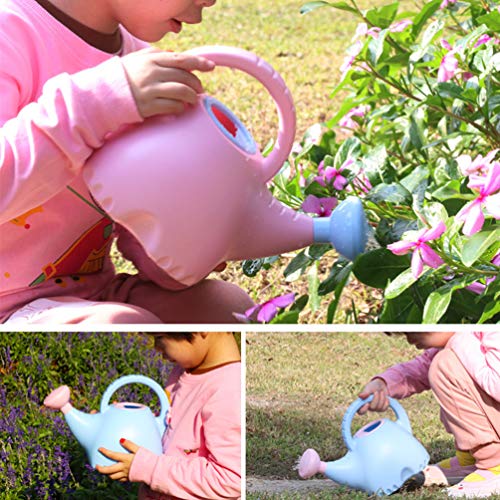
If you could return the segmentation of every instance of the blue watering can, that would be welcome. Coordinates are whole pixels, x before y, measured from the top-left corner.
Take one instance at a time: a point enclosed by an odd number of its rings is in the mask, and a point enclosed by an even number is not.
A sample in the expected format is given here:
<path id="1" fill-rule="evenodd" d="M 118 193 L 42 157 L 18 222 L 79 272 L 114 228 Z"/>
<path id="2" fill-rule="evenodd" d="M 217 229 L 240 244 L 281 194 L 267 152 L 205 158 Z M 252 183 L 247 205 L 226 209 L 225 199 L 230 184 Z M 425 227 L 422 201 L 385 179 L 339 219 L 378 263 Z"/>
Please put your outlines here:
<path id="1" fill-rule="evenodd" d="M 351 424 L 354 416 L 363 405 L 372 400 L 373 395 L 366 399 L 358 399 L 349 406 L 342 421 L 342 436 L 349 452 L 341 459 L 331 462 L 322 462 L 316 450 L 308 449 L 299 460 L 298 469 L 299 475 L 306 479 L 319 472 L 335 482 L 363 491 L 369 494 L 388 495 L 396 491 L 411 477 L 420 472 L 427 466 L 430 457 L 423 445 L 413 436 L 411 426 L 407 415 L 403 408 L 396 400 L 389 398 L 390 405 L 397 417 L 396 421 L 384 418 L 370 422 L 351 436 Z"/>
<path id="2" fill-rule="evenodd" d="M 61 410 L 73 434 L 86 451 L 90 463 L 92 467 L 99 465 L 107 466 L 116 463 L 99 452 L 98 448 L 103 447 L 110 450 L 124 453 L 128 452 L 119 443 L 121 438 L 128 439 L 158 455 L 162 455 L 162 436 L 166 428 L 165 421 L 166 414 L 170 406 L 165 390 L 156 381 L 141 375 L 128 375 L 115 380 L 106 390 L 102 396 L 99 413 L 89 414 L 80 411 L 71 406 L 69 402 L 70 396 L 70 389 L 64 385 L 51 392 L 44 400 L 44 405 L 50 408 Z M 138 382 L 149 387 L 158 395 L 161 407 L 160 415 L 156 418 L 148 407 L 138 403 L 124 402 L 109 404 L 111 395 L 122 386 Z"/>

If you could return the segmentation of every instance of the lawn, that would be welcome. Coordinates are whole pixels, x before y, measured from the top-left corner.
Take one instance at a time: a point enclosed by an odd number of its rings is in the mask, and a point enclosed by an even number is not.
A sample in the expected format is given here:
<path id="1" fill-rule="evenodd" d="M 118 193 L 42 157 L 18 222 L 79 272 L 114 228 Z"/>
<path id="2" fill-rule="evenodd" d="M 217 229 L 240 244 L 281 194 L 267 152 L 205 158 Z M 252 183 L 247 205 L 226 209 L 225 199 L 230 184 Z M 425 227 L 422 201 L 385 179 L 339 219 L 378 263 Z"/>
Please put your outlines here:
<path id="1" fill-rule="evenodd" d="M 410 359 L 419 353 L 402 338 L 388 337 L 381 333 L 248 333 L 247 338 L 247 397 L 247 477 L 270 479 L 295 480 L 299 479 L 294 467 L 299 456 L 308 448 L 315 448 L 323 460 L 330 461 L 342 457 L 346 452 L 340 431 L 342 417 L 349 404 L 356 399 L 359 391 L 370 378 L 392 364 Z M 439 419 L 439 408 L 431 393 L 427 391 L 402 402 L 412 424 L 414 434 L 425 446 L 434 462 L 452 455 L 454 451 L 452 438 L 445 432 Z M 397 494 L 393 498 L 447 498 L 438 489 L 425 490 L 421 489 Z M 365 494 L 351 492 L 344 488 L 337 490 L 332 488 L 328 493 L 322 492 L 307 498 L 367 498 Z M 353 431 L 368 422 L 378 418 L 378 413 L 357 417 L 353 420 Z M 299 498 L 296 493 L 281 493 L 278 498 Z M 259 494 L 248 494 L 246 498 L 275 498 Z M 387 418 L 394 418 L 393 412 L 387 412 Z"/>
<path id="2" fill-rule="evenodd" d="M 305 15 L 299 13 L 304 2 L 292 0 L 219 0 L 215 6 L 204 11 L 204 21 L 199 25 L 185 26 L 180 35 L 168 35 L 157 45 L 166 49 L 179 51 L 199 46 L 215 44 L 237 46 L 254 52 L 267 61 L 282 75 L 294 98 L 297 114 L 297 141 L 310 126 L 331 117 L 338 108 L 344 96 L 340 94 L 332 100 L 328 95 L 340 78 L 339 69 L 357 23 L 351 13 L 330 9 L 324 9 Z M 215 96 L 233 110 L 250 131 L 261 148 L 276 137 L 278 120 L 274 104 L 262 85 L 245 74 L 218 67 L 212 74 L 200 75 L 208 93 Z M 286 282 L 282 272 L 295 254 L 285 254 L 270 270 L 264 270 L 252 279 L 242 274 L 240 262 L 230 263 L 224 272 L 212 275 L 238 284 L 247 291 L 255 301 L 262 302 L 280 294 L 294 292 L 299 296 L 307 292 L 307 278 L 302 278 L 293 282 Z M 378 308 L 381 296 L 376 289 L 368 289 L 356 282 L 353 277 L 352 283 L 346 288 L 336 322 L 354 322 L 353 308 L 361 322 Z M 328 299 L 313 311 L 308 308 L 301 313 L 300 323 L 325 323 Z M 335 259 L 333 251 L 325 255 L 319 266 L 319 279 L 326 277 Z M 115 260 L 120 271 L 131 270 L 131 266 L 115 252 Z M 361 7 L 387 3 L 377 0 L 373 2 L 360 2 Z"/>

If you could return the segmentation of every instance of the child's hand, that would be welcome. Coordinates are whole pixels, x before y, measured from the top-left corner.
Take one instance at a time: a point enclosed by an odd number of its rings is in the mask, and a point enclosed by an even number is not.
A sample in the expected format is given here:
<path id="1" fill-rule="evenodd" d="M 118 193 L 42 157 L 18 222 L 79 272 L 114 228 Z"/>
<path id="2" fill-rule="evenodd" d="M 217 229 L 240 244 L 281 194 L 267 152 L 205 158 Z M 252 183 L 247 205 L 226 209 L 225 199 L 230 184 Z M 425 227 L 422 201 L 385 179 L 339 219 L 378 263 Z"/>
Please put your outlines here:
<path id="1" fill-rule="evenodd" d="M 368 410 L 381 412 L 387 410 L 389 406 L 389 395 L 386 383 L 383 379 L 375 378 L 369 382 L 359 394 L 360 398 L 364 399 L 373 394 L 373 398 L 371 402 L 364 405 L 358 411 L 359 415 L 365 414 Z"/>
<path id="2" fill-rule="evenodd" d="M 129 474 L 132 462 L 135 457 L 135 453 L 139 450 L 139 446 L 132 442 L 122 438 L 119 443 L 127 450 L 131 452 L 129 453 L 116 452 L 103 448 L 99 448 L 99 451 L 104 455 L 112 460 L 114 460 L 118 463 L 108 466 L 96 465 L 96 470 L 102 474 L 107 475 L 113 480 L 117 480 L 121 482 L 125 482 L 129 480 Z"/>
<path id="3" fill-rule="evenodd" d="M 126 55 L 121 59 L 137 106 L 140 114 L 144 118 L 160 114 L 180 114 L 186 109 L 186 105 L 197 103 L 197 94 L 203 93 L 202 83 L 191 71 L 210 71 L 215 67 L 214 63 L 202 57 L 180 53 L 167 52 L 152 48 L 148 48 Z"/>

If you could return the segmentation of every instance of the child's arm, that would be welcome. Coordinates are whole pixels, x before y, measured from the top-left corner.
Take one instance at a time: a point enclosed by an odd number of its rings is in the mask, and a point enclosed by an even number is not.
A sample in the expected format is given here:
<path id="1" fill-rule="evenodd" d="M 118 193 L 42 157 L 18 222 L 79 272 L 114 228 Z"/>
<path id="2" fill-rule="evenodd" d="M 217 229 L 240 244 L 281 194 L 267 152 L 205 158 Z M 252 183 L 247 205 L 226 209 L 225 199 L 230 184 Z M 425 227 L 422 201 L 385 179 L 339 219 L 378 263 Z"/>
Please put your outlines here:
<path id="1" fill-rule="evenodd" d="M 107 136 L 124 125 L 141 121 L 145 117 L 161 113 L 179 113 L 185 109 L 185 103 L 192 103 L 202 88 L 198 78 L 190 72 L 194 70 L 209 71 L 215 66 L 205 59 L 184 54 L 173 54 L 151 49 L 146 49 L 121 58 L 115 57 L 95 67 L 70 75 L 63 73 L 48 80 L 39 99 L 29 103 L 36 76 L 27 56 L 0 34 L 0 52 L 3 56 L 0 71 L 0 198 L 0 224 L 4 223 L 51 198 L 75 178 L 92 152 L 103 144 Z"/>
<path id="2" fill-rule="evenodd" d="M 395 365 L 375 377 L 384 380 L 387 385 L 389 395 L 397 399 L 402 399 L 424 391 L 430 389 L 428 374 L 430 365 L 434 357 L 439 351 L 436 347 L 425 351 L 420 355 L 409 361 Z"/>
<path id="3" fill-rule="evenodd" d="M 462 332 L 454 335 L 450 341 L 449 346 L 459 358 L 467 371 L 477 384 L 489 395 L 500 403 L 500 332 L 482 332 L 466 333 Z"/>
<path id="4" fill-rule="evenodd" d="M 185 457 L 164 455 L 158 456 L 143 448 L 139 448 L 134 458 L 128 480 L 144 482 L 153 490 L 165 494 L 187 499 L 212 498 L 238 498 L 241 494 L 241 437 L 239 387 L 234 391 L 227 389 L 218 391 L 203 408 L 202 414 L 205 445 L 208 451 L 208 457 L 191 457 L 187 453 Z"/>

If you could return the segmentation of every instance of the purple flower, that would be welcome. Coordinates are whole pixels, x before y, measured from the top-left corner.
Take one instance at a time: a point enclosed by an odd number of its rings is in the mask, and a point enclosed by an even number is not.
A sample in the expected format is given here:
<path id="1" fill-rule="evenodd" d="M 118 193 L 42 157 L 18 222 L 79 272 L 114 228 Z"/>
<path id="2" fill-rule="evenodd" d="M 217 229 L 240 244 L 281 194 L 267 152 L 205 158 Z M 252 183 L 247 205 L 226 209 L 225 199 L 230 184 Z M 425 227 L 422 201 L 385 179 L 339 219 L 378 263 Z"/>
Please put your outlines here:
<path id="1" fill-rule="evenodd" d="M 261 304 L 257 304 L 249 309 L 242 315 L 237 313 L 232 313 L 236 318 L 244 322 L 248 322 L 252 320 L 257 321 L 262 323 L 271 321 L 278 313 L 278 308 L 284 308 L 291 304 L 295 299 L 295 293 L 290 293 L 288 294 L 273 298 Z"/>
<path id="2" fill-rule="evenodd" d="M 496 192 L 500 190 L 500 162 L 495 162 L 490 169 L 486 176 L 474 175 L 470 175 L 468 187 L 478 191 L 478 196 L 472 201 L 466 204 L 456 215 L 456 220 L 464 221 L 463 234 L 470 236 L 480 231 L 483 226 L 485 218 L 483 212 L 483 208 L 496 219 L 500 220 L 500 193 Z"/>
<path id="3" fill-rule="evenodd" d="M 423 265 L 425 264 L 433 268 L 439 268 L 444 262 L 441 258 L 426 242 L 434 240 L 440 237 L 446 229 L 445 223 L 441 222 L 429 229 L 424 229 L 417 232 L 415 241 L 408 241 L 402 240 L 387 246 L 387 248 L 396 255 L 404 255 L 413 250 L 411 266 L 413 276 L 417 278 L 423 273 Z"/>
<path id="4" fill-rule="evenodd" d="M 314 213 L 320 216 L 324 217 L 328 217 L 332 212 L 335 207 L 338 203 L 337 198 L 333 197 L 324 197 L 320 198 L 313 195 L 308 195 L 305 200 L 302 204 L 302 209 L 306 212 L 310 213 Z"/>
<path id="5" fill-rule="evenodd" d="M 455 57 L 454 52 L 450 52 L 444 56 L 441 61 L 438 71 L 437 82 L 446 82 L 452 79 L 455 75 L 457 71 L 458 67 L 458 61 Z"/>
<path id="6" fill-rule="evenodd" d="M 414 23 L 411 20 L 407 19 L 403 20 L 401 20 L 393 24 L 389 27 L 389 31 L 392 32 L 401 32 L 403 31 L 409 26 Z"/>
<path id="7" fill-rule="evenodd" d="M 324 162 L 322 161 L 318 166 L 318 173 L 321 174 L 313 179 L 321 185 L 325 186 L 328 184 L 333 186 L 336 190 L 340 191 L 344 189 L 348 182 L 347 178 L 342 175 L 343 170 L 348 167 L 354 163 L 354 159 L 348 158 L 339 168 L 331 167 L 324 167 Z"/>

